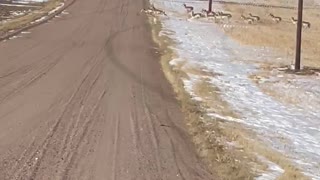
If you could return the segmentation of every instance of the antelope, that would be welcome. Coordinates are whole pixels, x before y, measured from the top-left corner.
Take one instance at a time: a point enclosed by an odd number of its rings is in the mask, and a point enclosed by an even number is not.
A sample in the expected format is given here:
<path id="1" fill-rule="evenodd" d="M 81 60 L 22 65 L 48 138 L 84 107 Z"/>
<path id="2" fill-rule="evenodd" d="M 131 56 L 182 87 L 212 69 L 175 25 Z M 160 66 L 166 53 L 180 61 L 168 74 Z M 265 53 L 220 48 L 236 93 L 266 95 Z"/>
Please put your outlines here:
<path id="1" fill-rule="evenodd" d="M 209 15 L 213 16 L 217 14 L 216 13 L 212 11 L 209 11 L 205 9 L 202 9 L 202 11 L 200 11 L 206 15 L 211 16 Z"/>
<path id="2" fill-rule="evenodd" d="M 168 15 L 165 13 L 166 12 L 162 10 L 155 7 L 154 4 L 151 4 L 151 8 L 149 9 L 153 10 L 154 13 L 158 14 L 162 14 L 166 16 Z"/>
<path id="3" fill-rule="evenodd" d="M 269 16 L 271 16 L 272 20 L 277 23 L 278 23 L 283 20 L 282 19 L 281 17 L 274 16 L 274 15 L 270 13 Z"/>
<path id="4" fill-rule="evenodd" d="M 145 8 L 141 10 L 140 13 L 144 12 L 146 14 L 153 15 L 154 11 L 151 9 L 149 8 L 145 9 Z"/>
<path id="5" fill-rule="evenodd" d="M 218 15 L 223 16 L 230 18 L 233 16 L 229 13 L 218 12 Z"/>
<path id="6" fill-rule="evenodd" d="M 192 10 L 190 15 L 191 15 L 192 18 L 200 18 L 205 16 L 201 13 L 194 13 L 194 11 Z"/>
<path id="7" fill-rule="evenodd" d="M 246 17 L 243 15 L 241 15 L 241 19 L 243 19 L 245 23 L 249 24 L 253 24 L 254 20 L 252 19 L 254 18 Z"/>
<path id="8" fill-rule="evenodd" d="M 187 11 L 189 13 L 195 9 L 191 6 L 188 6 L 184 3 L 183 5 L 184 7 Z"/>
<path id="9" fill-rule="evenodd" d="M 229 23 L 230 18 L 232 18 L 232 15 L 228 13 L 218 12 L 217 13 L 216 18 L 223 19 L 227 19 Z"/>
<path id="10" fill-rule="evenodd" d="M 217 14 L 215 12 L 211 11 L 207 11 L 206 9 L 202 9 L 202 11 L 201 11 L 204 15 L 205 17 L 210 19 L 213 18 L 215 19 Z"/>
<path id="11" fill-rule="evenodd" d="M 253 20 L 258 21 L 260 20 L 260 17 L 258 16 L 252 15 L 250 12 L 249 15 Z"/>
<path id="12" fill-rule="evenodd" d="M 310 28 L 311 27 L 311 23 L 310 22 L 302 21 L 302 24 L 304 28 Z M 291 20 L 294 25 L 296 25 L 298 21 L 295 19 L 293 18 L 295 17 L 291 17 Z"/>

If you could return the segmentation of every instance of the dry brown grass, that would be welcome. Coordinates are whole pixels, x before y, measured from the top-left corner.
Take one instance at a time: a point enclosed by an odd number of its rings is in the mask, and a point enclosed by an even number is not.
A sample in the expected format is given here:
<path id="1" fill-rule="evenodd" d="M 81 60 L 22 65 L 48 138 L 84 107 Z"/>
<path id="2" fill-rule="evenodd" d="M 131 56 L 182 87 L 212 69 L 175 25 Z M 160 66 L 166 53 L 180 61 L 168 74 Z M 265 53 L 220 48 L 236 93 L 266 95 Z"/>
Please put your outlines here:
<path id="1" fill-rule="evenodd" d="M 239 115 L 234 112 L 229 108 L 229 104 L 222 99 L 220 95 L 221 92 L 219 88 L 214 86 L 207 81 L 210 79 L 202 79 L 194 85 L 194 93 L 198 96 L 204 98 L 204 101 L 201 103 L 207 108 L 205 109 L 209 109 L 214 110 L 215 113 L 226 117 L 239 118 Z"/>
<path id="2" fill-rule="evenodd" d="M 220 76 L 220 74 L 212 72 L 207 71 L 204 69 L 200 67 L 185 67 L 184 66 L 183 71 L 189 74 L 198 75 L 198 76 L 207 77 L 211 77 Z M 179 69 L 183 68 L 182 67 L 181 65 Z"/>
<path id="3" fill-rule="evenodd" d="M 275 81 L 269 82 L 259 83 L 259 81 L 261 78 L 268 79 L 268 78 L 274 76 L 270 74 L 269 71 L 259 71 L 257 74 L 249 76 L 249 77 L 260 89 L 263 92 L 267 95 L 274 98 L 276 100 L 285 104 L 291 105 L 295 105 L 300 103 L 300 101 L 292 96 L 284 96 L 283 92 L 278 92 L 280 91 L 273 88 L 272 88 L 275 83 L 279 83 L 280 80 L 283 83 L 290 83 L 288 80 L 288 78 L 283 78 L 278 81 L 274 82 Z"/>
<path id="4" fill-rule="evenodd" d="M 40 12 L 38 13 L 31 13 L 24 16 L 19 17 L 15 19 L 13 19 L 6 23 L 0 26 L 0 35 L 8 31 L 20 28 L 25 26 L 31 22 L 43 16 L 47 13 L 52 10 L 59 5 L 62 1 L 63 0 L 51 0 L 44 4 L 44 5 L 40 10 L 34 10 Z"/>
<path id="5" fill-rule="evenodd" d="M 268 8 L 248 6 L 232 5 L 225 5 L 224 8 L 233 13 L 233 23 L 238 24 L 244 24 L 240 19 L 240 15 L 243 14 L 246 16 L 250 13 L 257 15 L 261 17 L 261 22 L 251 25 L 247 29 L 241 28 L 235 28 L 230 31 L 225 31 L 228 35 L 243 44 L 268 47 L 272 47 L 278 50 L 288 56 L 288 59 L 294 59 L 295 40 L 296 26 L 291 23 L 290 18 L 296 16 L 297 11 L 292 9 Z M 306 9 L 304 12 L 304 20 L 310 22 L 311 22 L 311 28 L 303 30 L 302 52 L 303 62 L 304 65 L 315 67 L 320 67 L 320 45 L 319 41 L 320 37 L 320 23 L 319 19 L 320 15 L 320 9 Z M 268 15 L 269 13 L 273 13 L 274 15 L 282 17 L 283 21 L 278 24 L 274 23 Z M 272 4 L 279 5 L 282 1 L 271 1 Z M 296 1 L 292 1 L 291 6 L 296 5 Z M 305 4 L 309 4 L 307 0 Z"/>

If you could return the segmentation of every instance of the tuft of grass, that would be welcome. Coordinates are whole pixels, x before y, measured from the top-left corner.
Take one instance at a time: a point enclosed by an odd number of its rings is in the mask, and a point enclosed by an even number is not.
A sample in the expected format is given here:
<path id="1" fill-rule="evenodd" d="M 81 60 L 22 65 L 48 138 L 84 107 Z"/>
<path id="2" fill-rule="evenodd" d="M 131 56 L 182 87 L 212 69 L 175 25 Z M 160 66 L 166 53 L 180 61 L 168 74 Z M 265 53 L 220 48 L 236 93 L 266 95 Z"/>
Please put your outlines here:
<path id="1" fill-rule="evenodd" d="M 194 86 L 194 93 L 198 96 L 204 98 L 204 100 L 202 103 L 206 108 L 207 109 L 211 108 L 210 109 L 215 111 L 215 113 L 226 117 L 239 118 L 239 115 L 232 111 L 227 102 L 223 100 L 220 96 L 221 92 L 219 88 L 210 83 L 208 78 L 203 78 L 203 79 L 197 82 Z"/>

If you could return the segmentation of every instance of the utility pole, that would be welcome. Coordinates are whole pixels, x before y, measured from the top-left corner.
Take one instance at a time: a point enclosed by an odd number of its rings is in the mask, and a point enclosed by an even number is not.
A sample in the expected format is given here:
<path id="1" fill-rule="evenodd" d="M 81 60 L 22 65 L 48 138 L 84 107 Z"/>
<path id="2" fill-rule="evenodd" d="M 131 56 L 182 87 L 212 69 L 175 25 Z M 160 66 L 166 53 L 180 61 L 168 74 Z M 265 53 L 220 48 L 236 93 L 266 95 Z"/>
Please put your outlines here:
<path id="1" fill-rule="evenodd" d="M 299 1 L 298 6 L 298 17 L 297 22 L 298 20 L 297 26 L 296 43 L 296 49 L 295 66 L 295 71 L 299 71 L 301 67 L 300 65 L 301 63 L 301 44 L 302 30 L 302 26 L 303 10 L 303 0 L 297 0 Z"/>
<path id="2" fill-rule="evenodd" d="M 209 4 L 208 11 L 211 12 L 212 12 L 212 0 L 209 0 Z"/>

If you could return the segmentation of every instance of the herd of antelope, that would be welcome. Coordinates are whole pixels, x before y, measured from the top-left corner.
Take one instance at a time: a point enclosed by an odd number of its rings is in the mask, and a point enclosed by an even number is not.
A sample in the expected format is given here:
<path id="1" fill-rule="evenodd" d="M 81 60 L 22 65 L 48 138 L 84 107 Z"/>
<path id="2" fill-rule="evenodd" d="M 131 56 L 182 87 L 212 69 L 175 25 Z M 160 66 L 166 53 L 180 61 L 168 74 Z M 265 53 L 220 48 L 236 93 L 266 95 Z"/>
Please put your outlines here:
<path id="1" fill-rule="evenodd" d="M 164 10 L 163 10 L 156 8 L 152 3 L 149 8 L 143 9 L 139 12 L 143 12 L 149 15 L 163 15 L 167 16 L 167 15 Z"/>
<path id="2" fill-rule="evenodd" d="M 194 7 L 186 4 L 184 2 L 183 6 L 188 14 L 190 18 L 195 18 L 197 19 L 202 18 L 206 18 L 211 20 L 215 20 L 215 22 L 218 20 L 226 20 L 229 22 L 232 17 L 232 14 L 219 11 L 209 11 L 205 9 L 202 9 L 202 11 L 198 13 L 194 13 Z M 240 17 L 243 22 L 247 24 L 253 24 L 260 21 L 261 20 L 260 16 L 249 13 L 248 16 L 241 15 Z M 150 7 L 146 9 L 143 9 L 140 11 L 150 15 L 163 15 L 167 16 L 167 15 L 164 11 L 157 8 L 156 8 L 152 3 Z M 278 23 L 282 22 L 283 20 L 280 16 L 276 16 L 271 13 L 268 16 L 273 22 Z M 303 20 L 302 24 L 304 28 L 309 28 L 311 27 L 311 23 Z M 296 25 L 298 21 L 293 17 L 291 17 L 291 21 L 290 22 L 295 25 Z"/>

